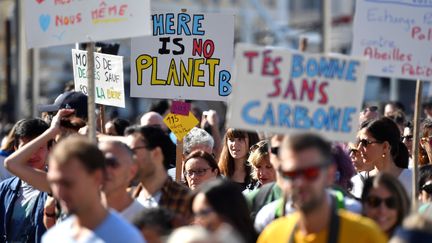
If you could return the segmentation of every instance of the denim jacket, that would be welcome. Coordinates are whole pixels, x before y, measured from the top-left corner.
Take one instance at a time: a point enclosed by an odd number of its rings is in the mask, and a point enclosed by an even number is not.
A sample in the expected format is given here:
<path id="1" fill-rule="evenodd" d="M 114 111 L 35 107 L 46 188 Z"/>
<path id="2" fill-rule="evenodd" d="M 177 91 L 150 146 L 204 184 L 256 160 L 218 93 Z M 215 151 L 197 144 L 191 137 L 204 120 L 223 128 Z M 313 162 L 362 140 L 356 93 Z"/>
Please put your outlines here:
<path id="1" fill-rule="evenodd" d="M 13 177 L 0 182 L 0 223 L 1 221 L 0 230 L 0 242 L 10 242 L 8 233 L 10 232 L 11 223 L 10 223 L 16 199 L 19 197 L 20 188 L 22 181 L 17 177 Z M 46 229 L 43 223 L 43 218 L 44 206 L 47 194 L 43 192 L 38 195 L 37 201 L 31 216 L 32 230 L 27 236 L 26 242 L 41 242 L 42 235 L 45 233 Z"/>

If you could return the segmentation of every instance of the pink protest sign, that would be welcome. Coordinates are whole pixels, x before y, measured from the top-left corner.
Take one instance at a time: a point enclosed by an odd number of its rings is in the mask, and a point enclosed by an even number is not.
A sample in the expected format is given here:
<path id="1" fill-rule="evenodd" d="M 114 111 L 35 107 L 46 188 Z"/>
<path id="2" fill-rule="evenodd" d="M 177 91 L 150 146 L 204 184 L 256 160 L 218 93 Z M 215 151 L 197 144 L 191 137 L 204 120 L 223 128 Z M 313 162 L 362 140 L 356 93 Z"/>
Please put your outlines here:
<path id="1" fill-rule="evenodd" d="M 171 105 L 171 113 L 175 114 L 184 115 L 188 115 L 191 108 L 191 104 L 189 103 L 178 101 L 173 101 Z"/>

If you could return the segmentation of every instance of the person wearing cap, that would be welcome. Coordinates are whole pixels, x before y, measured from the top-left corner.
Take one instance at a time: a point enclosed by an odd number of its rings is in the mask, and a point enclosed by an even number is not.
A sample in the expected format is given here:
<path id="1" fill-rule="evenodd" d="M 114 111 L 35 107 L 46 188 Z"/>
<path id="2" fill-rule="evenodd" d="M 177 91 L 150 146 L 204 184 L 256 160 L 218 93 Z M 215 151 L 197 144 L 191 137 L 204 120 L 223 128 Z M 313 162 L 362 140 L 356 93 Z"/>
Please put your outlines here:
<path id="1" fill-rule="evenodd" d="M 59 111 L 61 109 L 74 109 L 74 116 L 83 120 L 87 122 L 88 112 L 88 106 L 87 102 L 88 98 L 85 94 L 81 92 L 72 91 L 68 91 L 59 95 L 55 100 L 53 104 L 45 105 L 39 105 L 38 108 L 39 112 L 46 112 L 51 113 Z"/>
<path id="2" fill-rule="evenodd" d="M 135 212 L 142 208 L 141 205 L 131 198 L 126 189 L 129 185 L 136 173 L 136 166 L 132 156 L 132 151 L 125 145 L 116 141 L 105 141 L 100 143 L 100 149 L 106 154 L 110 156 L 109 161 L 116 160 L 107 166 L 107 175 L 103 190 L 105 194 L 103 196 L 107 206 L 116 210 L 127 219 L 131 221 Z M 37 137 L 21 150 L 17 151 L 6 160 L 6 165 L 7 169 L 39 190 L 46 192 L 51 193 L 51 189 L 47 177 L 47 172 L 34 169 L 29 167 L 26 162 L 33 154 L 37 152 L 40 147 L 53 139 L 64 129 L 61 125 L 61 120 L 75 112 L 71 109 L 60 109 L 57 114 L 53 118 L 51 125 L 44 133 Z M 48 216 L 55 217 L 54 212 L 54 208 L 49 208 Z"/>

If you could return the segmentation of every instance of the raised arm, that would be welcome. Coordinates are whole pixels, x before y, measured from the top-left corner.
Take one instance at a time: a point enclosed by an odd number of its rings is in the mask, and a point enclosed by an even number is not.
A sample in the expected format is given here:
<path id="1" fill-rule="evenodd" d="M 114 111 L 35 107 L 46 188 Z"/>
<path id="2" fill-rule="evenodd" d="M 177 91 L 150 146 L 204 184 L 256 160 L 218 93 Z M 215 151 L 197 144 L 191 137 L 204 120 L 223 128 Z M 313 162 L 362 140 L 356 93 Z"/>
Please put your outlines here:
<path id="1" fill-rule="evenodd" d="M 49 141 L 53 139 L 61 132 L 60 123 L 61 118 L 70 115 L 75 111 L 72 109 L 61 109 L 53 119 L 50 128 L 43 133 L 39 136 L 29 142 L 9 156 L 4 162 L 5 167 L 11 172 L 37 189 L 41 191 L 47 192 L 51 192 L 49 184 L 47 180 L 47 172 L 33 167 L 28 164 L 29 159 L 43 146 L 46 146 Z"/>

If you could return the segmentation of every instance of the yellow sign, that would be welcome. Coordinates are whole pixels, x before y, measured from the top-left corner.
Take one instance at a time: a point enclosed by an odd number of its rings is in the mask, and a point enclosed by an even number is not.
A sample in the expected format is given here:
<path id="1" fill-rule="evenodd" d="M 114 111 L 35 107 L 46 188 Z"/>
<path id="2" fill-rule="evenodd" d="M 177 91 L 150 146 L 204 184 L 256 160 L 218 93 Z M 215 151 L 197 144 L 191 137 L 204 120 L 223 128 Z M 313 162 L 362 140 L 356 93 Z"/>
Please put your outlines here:
<path id="1" fill-rule="evenodd" d="M 190 111 L 188 116 L 187 116 L 170 113 L 165 117 L 163 121 L 167 126 L 175 135 L 180 142 L 186 134 L 194 127 L 199 123 L 199 122 L 193 114 Z"/>

